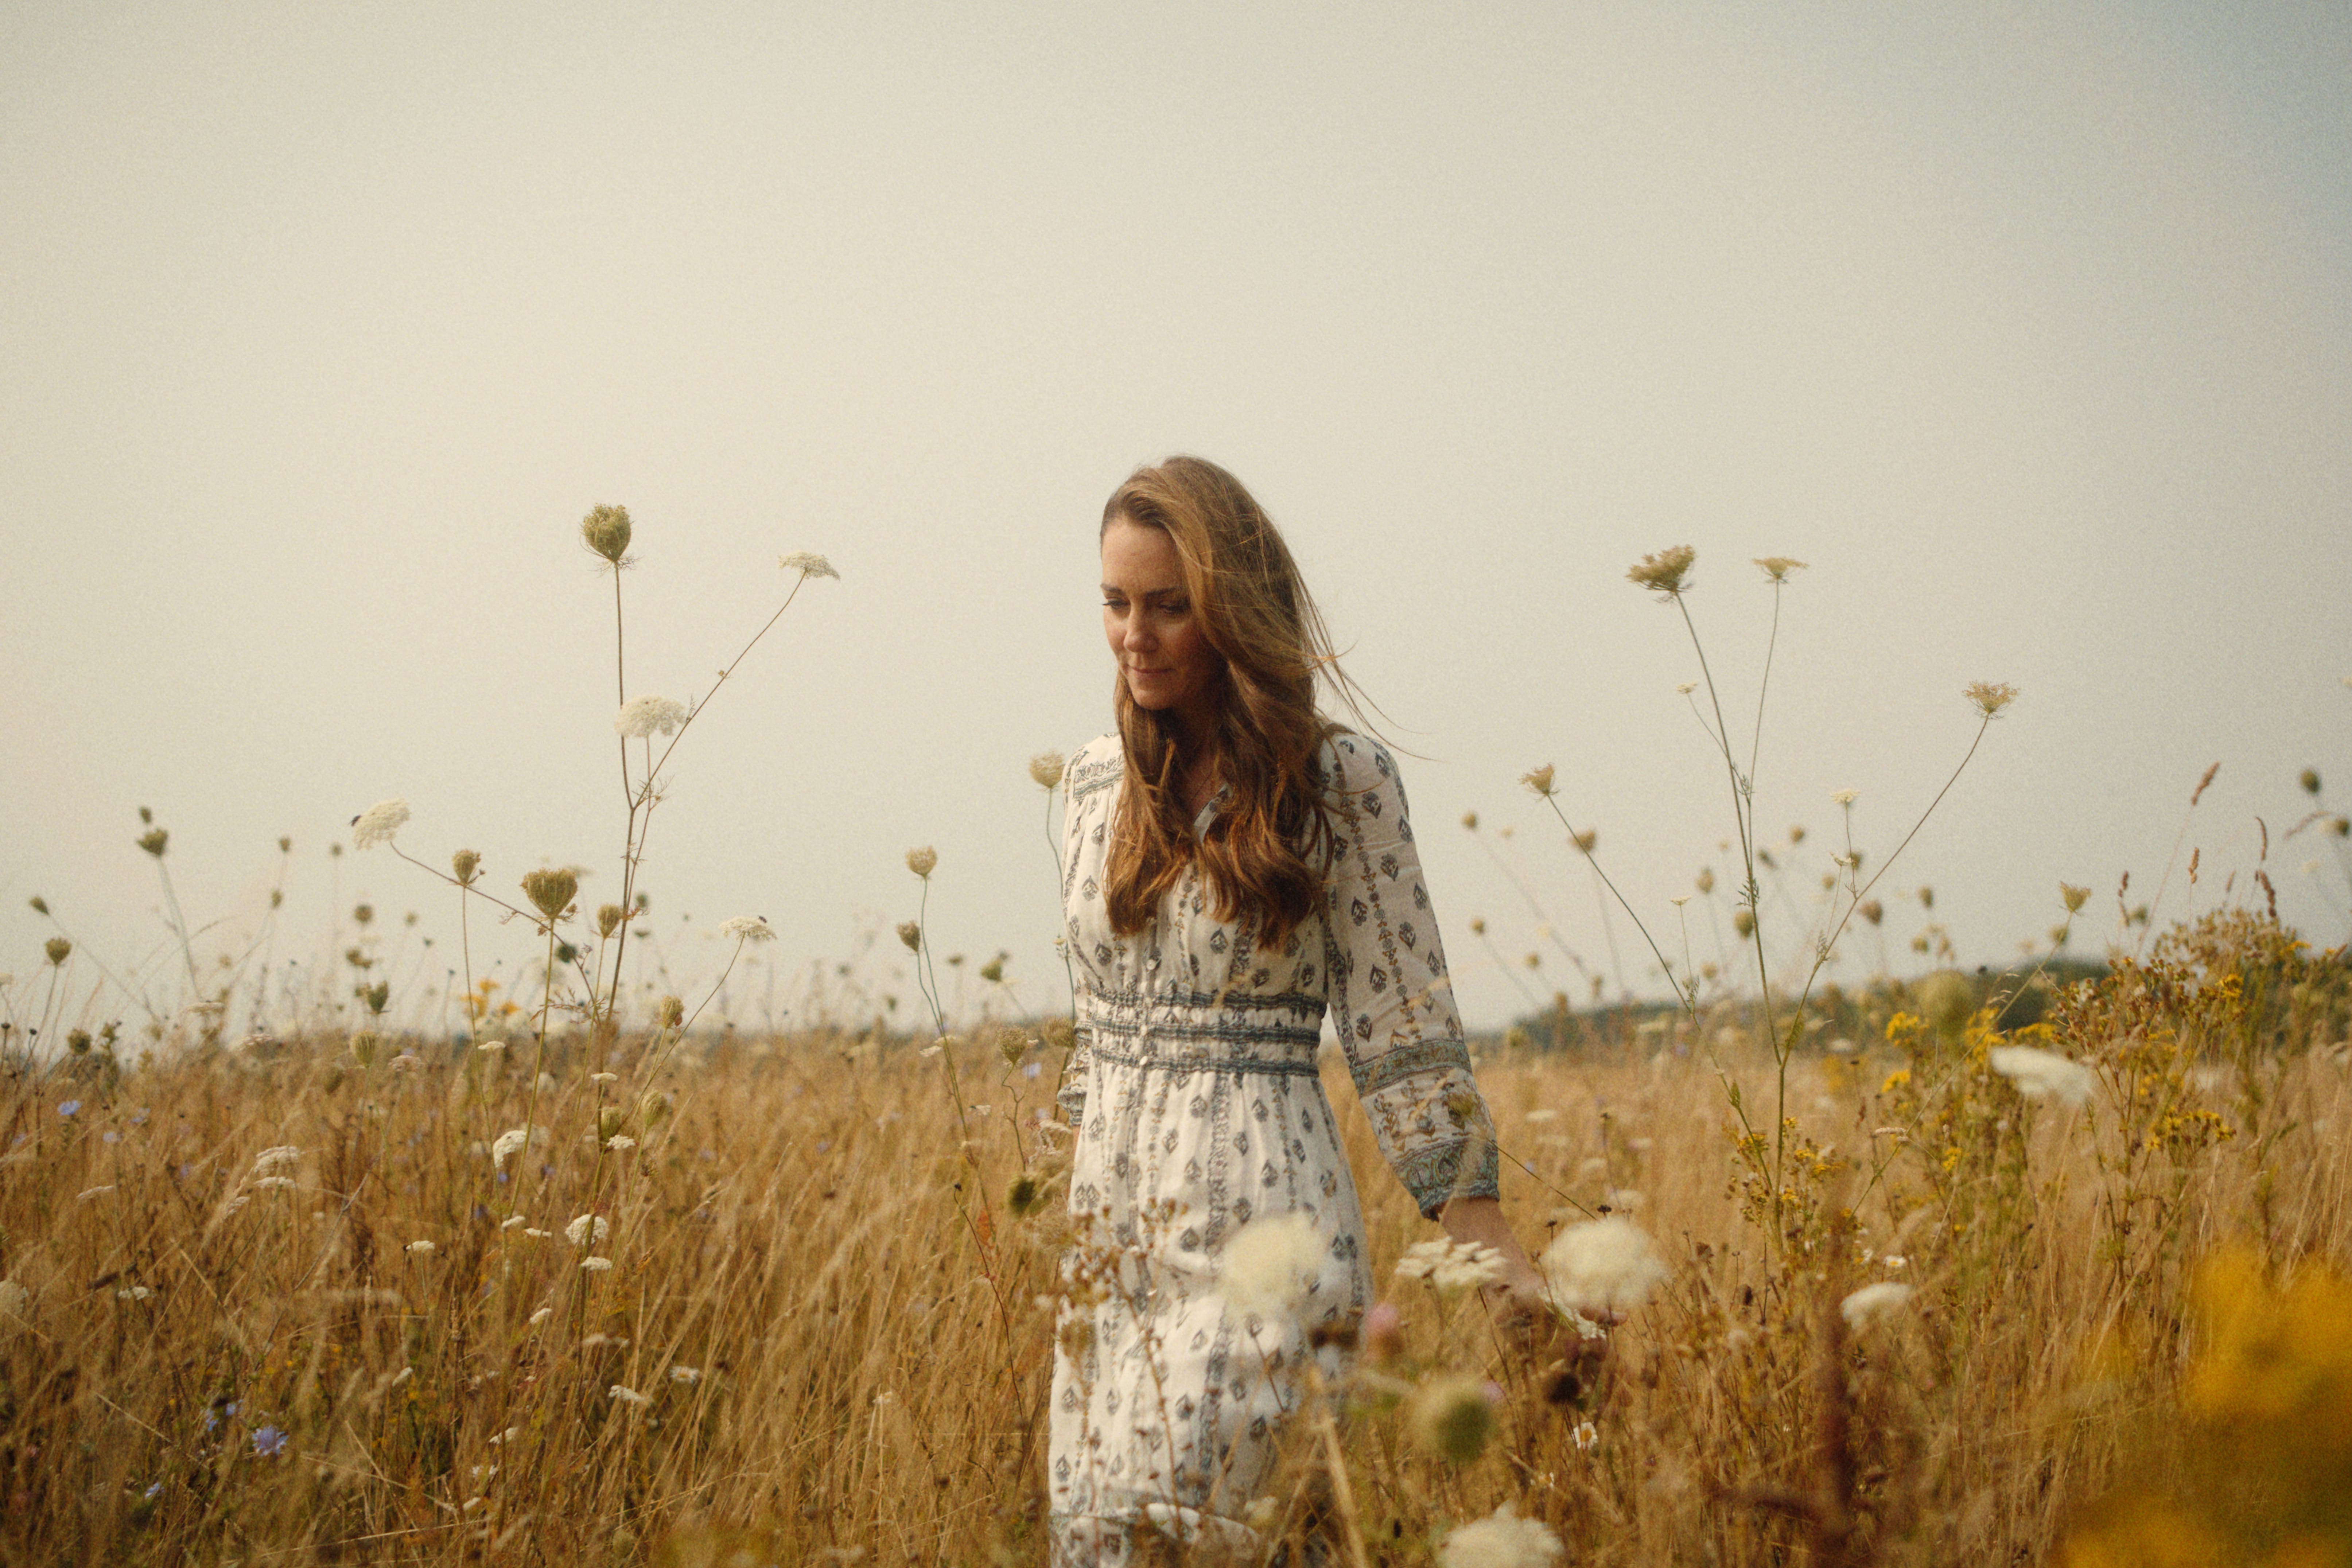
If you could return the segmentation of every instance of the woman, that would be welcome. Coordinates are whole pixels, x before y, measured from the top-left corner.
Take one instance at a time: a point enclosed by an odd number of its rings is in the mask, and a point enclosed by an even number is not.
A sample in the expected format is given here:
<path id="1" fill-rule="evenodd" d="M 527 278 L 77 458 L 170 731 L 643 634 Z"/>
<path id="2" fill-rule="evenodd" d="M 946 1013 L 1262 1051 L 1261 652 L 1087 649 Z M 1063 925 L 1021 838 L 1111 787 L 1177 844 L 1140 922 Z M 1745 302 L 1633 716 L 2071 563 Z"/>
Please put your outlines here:
<path id="1" fill-rule="evenodd" d="M 1066 938 L 1079 980 L 1078 1041 L 1061 1098 L 1076 1131 L 1069 1203 L 1078 1228 L 1055 1358 L 1049 1474 L 1057 1561 L 1124 1563 L 1138 1527 L 1233 1537 L 1269 1467 L 1277 1424 L 1307 1396 L 1299 1373 L 1312 1355 L 1338 1374 L 1338 1341 L 1374 1299 L 1360 1204 L 1315 1059 L 1327 1005 L 1379 1145 L 1425 1216 L 1498 1254 L 1500 1305 L 1539 1303 L 1543 1288 L 1499 1212 L 1492 1124 L 1474 1082 L 1394 765 L 1384 749 L 1323 719 L 1314 701 L 1318 669 L 1346 692 L 1319 618 L 1279 535 L 1241 484 L 1215 464 L 1182 456 L 1135 472 L 1108 500 L 1100 532 L 1105 627 L 1116 663 L 1118 731 L 1086 746 L 1069 764 L 1064 891 Z M 1242 1289 L 1240 1257 L 1258 1274 L 1296 1266 L 1286 1300 Z"/>

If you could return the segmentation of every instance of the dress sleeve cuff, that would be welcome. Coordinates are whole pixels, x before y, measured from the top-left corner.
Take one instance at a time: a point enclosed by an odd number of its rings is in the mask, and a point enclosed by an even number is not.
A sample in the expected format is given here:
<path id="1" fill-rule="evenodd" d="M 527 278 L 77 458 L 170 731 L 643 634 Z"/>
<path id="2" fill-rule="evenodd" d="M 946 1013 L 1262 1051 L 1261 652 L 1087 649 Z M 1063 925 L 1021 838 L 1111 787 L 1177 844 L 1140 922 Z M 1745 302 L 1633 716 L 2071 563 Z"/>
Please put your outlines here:
<path id="1" fill-rule="evenodd" d="M 1480 1135 L 1426 1146 L 1399 1162 L 1399 1175 L 1425 1219 L 1434 1219 L 1446 1204 L 1459 1197 L 1499 1198 L 1499 1159 L 1495 1142 Z"/>

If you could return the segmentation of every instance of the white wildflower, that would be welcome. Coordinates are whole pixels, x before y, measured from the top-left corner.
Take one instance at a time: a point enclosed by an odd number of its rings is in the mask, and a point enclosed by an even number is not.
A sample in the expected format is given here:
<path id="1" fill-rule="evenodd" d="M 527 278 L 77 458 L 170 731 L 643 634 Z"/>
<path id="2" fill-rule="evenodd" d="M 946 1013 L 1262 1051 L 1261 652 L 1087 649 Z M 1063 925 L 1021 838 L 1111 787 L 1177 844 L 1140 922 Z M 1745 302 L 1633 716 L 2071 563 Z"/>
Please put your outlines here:
<path id="1" fill-rule="evenodd" d="M 618 1074 L 608 1071 L 601 1071 L 589 1074 L 589 1080 L 593 1083 L 602 1084 L 609 1084 L 618 1081 Z"/>
<path id="2" fill-rule="evenodd" d="M 503 1221 L 500 1229 L 513 1229 L 524 1226 L 527 1223 L 527 1216 L 520 1215 L 515 1215 Z"/>
<path id="3" fill-rule="evenodd" d="M 298 1163 L 303 1151 L 294 1146 L 276 1146 L 261 1151 L 256 1157 L 253 1168 L 255 1174 L 266 1174 L 280 1166 Z"/>
<path id="4" fill-rule="evenodd" d="M 1858 790 L 1848 788 L 1833 792 L 1831 798 L 1841 806 L 1849 805 L 1858 797 Z"/>
<path id="5" fill-rule="evenodd" d="M 272 1175 L 256 1178 L 250 1184 L 258 1191 L 294 1189 L 298 1184 L 294 1178 Z"/>
<path id="6" fill-rule="evenodd" d="M 23 1319 L 29 1308 L 29 1291 L 21 1282 L 13 1279 L 0 1280 L 0 1318 Z"/>
<path id="7" fill-rule="evenodd" d="M 434 1255 L 436 1247 L 431 1240 L 418 1239 L 406 1244 L 404 1250 L 414 1258 L 427 1258 Z"/>
<path id="8" fill-rule="evenodd" d="M 604 1142 L 604 1148 L 616 1152 L 628 1151 L 636 1147 L 636 1141 L 632 1137 L 625 1134 L 619 1134 L 612 1137 Z"/>
<path id="9" fill-rule="evenodd" d="M 601 1272 L 609 1270 L 614 1267 L 611 1259 L 602 1257 L 589 1257 L 582 1260 L 580 1267 L 582 1270 L 589 1272 Z"/>
<path id="10" fill-rule="evenodd" d="M 521 1234 L 527 1238 L 533 1239 L 547 1239 L 551 1237 L 552 1233 L 544 1229 L 526 1226 Z"/>
<path id="11" fill-rule="evenodd" d="M 1676 689 L 1677 693 L 1687 696 L 1696 690 L 1697 683 L 1693 680 L 1677 684 Z"/>
<path id="12" fill-rule="evenodd" d="M 1860 1330 L 1872 1321 L 1905 1304 L 1913 1295 L 1912 1286 L 1890 1281 L 1882 1281 L 1863 1287 L 1847 1295 L 1841 1302 L 1841 1312 L 1851 1328 Z"/>
<path id="13" fill-rule="evenodd" d="M 909 849 L 906 855 L 906 862 L 909 869 L 919 878 L 928 879 L 936 866 L 938 858 L 935 848 L 926 846 Z"/>
<path id="14" fill-rule="evenodd" d="M 1440 1568 L 1546 1568 L 1564 1558 L 1564 1548 L 1553 1531 L 1539 1521 L 1519 1519 L 1507 1501 L 1487 1518 L 1454 1528 L 1439 1544 L 1437 1555 Z"/>
<path id="15" fill-rule="evenodd" d="M 719 927 L 721 936 L 753 942 L 761 942 L 776 940 L 778 933 L 762 916 L 737 916 L 728 920 Z"/>
<path id="16" fill-rule="evenodd" d="M 1246 1224 L 1227 1244 L 1219 1285 L 1230 1303 L 1243 1311 L 1273 1315 L 1290 1311 L 1318 1286 L 1326 1247 L 1308 1216 L 1295 1211 Z"/>
<path id="17" fill-rule="evenodd" d="M 1645 1232 L 1628 1220 L 1612 1216 L 1566 1226 L 1542 1254 L 1542 1269 L 1558 1303 L 1577 1312 L 1630 1312 L 1643 1305 L 1654 1288 L 1670 1274 Z"/>
<path id="18" fill-rule="evenodd" d="M 143 1286 L 133 1286 L 129 1288 L 117 1289 L 117 1299 L 136 1302 L 151 1299 L 153 1294 L 152 1289 Z"/>
<path id="19" fill-rule="evenodd" d="M 1571 1434 L 1575 1445 L 1580 1452 L 1589 1451 L 1597 1446 L 1599 1439 L 1597 1429 L 1591 1422 L 1586 1421 L 1579 1424 Z"/>
<path id="20" fill-rule="evenodd" d="M 1459 1289 L 1501 1282 L 1506 1268 L 1499 1250 L 1483 1244 L 1432 1240 L 1411 1246 L 1393 1271 L 1398 1278 L 1428 1279 L 1441 1290 Z"/>
<path id="21" fill-rule="evenodd" d="M 500 1133 L 492 1145 L 492 1156 L 496 1164 L 502 1166 L 508 1159 L 525 1149 L 530 1135 L 522 1128 L 513 1128 Z"/>
<path id="22" fill-rule="evenodd" d="M 2030 1047 L 2006 1046 L 1990 1048 L 1988 1060 L 1993 1070 L 2013 1082 L 2021 1095 L 2029 1100 L 2054 1099 L 2071 1106 L 2087 1102 L 2097 1089 L 2096 1078 L 2089 1068 L 2061 1055 Z"/>
<path id="23" fill-rule="evenodd" d="M 537 1327 L 552 1318 L 554 1309 L 544 1306 L 533 1311 L 528 1321 L 528 1327 Z"/>
<path id="24" fill-rule="evenodd" d="M 644 1406 L 652 1403 L 649 1397 L 624 1385 L 614 1384 L 608 1389 L 608 1396 L 614 1402 L 634 1406 Z"/>
<path id="25" fill-rule="evenodd" d="M 1029 772 L 1033 781 L 1049 791 L 1061 784 L 1066 770 L 1066 759 L 1063 753 L 1052 750 L 1036 754 L 1029 763 Z"/>
<path id="26" fill-rule="evenodd" d="M 688 721 L 689 714 L 685 705 L 673 700 L 654 696 L 646 696 L 628 700 L 619 710 L 614 722 L 616 732 L 624 739 L 648 739 L 656 733 L 667 734 L 675 732 Z"/>
<path id="27" fill-rule="evenodd" d="M 669 1370 L 669 1377 L 672 1382 L 688 1385 L 698 1384 L 702 1375 L 701 1370 L 694 1367 L 683 1365 L 673 1365 Z"/>
<path id="28" fill-rule="evenodd" d="M 803 577 L 822 577 L 839 580 L 839 574 L 824 555 L 806 552 L 797 552 L 779 556 L 780 569 L 799 571 Z"/>
<path id="29" fill-rule="evenodd" d="M 1891 1271 L 1899 1272 L 1907 1266 L 1907 1259 L 1905 1256 L 1889 1254 L 1880 1261 Z"/>
<path id="30" fill-rule="evenodd" d="M 602 1217 L 584 1214 L 578 1216 L 566 1226 L 564 1234 L 567 1239 L 576 1246 L 600 1244 L 607 1238 L 610 1227 L 607 1221 Z"/>
<path id="31" fill-rule="evenodd" d="M 404 799 L 394 798 L 376 803 L 352 820 L 352 841 L 354 849 L 365 849 L 374 846 L 392 842 L 397 831 L 411 816 L 410 807 Z"/>

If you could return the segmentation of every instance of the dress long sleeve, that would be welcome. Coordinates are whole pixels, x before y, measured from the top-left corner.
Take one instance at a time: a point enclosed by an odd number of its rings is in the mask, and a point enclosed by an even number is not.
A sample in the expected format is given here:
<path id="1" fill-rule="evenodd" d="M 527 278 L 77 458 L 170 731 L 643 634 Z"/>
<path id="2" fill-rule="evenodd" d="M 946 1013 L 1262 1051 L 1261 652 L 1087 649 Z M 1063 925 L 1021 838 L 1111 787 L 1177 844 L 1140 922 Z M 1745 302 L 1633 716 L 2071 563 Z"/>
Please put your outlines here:
<path id="1" fill-rule="evenodd" d="M 1360 1100 L 1382 1152 L 1426 1218 L 1456 1196 L 1498 1196 L 1498 1160 L 1489 1113 L 1474 1079 L 1397 770 L 1386 749 L 1360 736 L 1335 736 L 1327 754 L 1337 762 L 1339 845 L 1327 883 L 1326 962 L 1332 1016 Z"/>

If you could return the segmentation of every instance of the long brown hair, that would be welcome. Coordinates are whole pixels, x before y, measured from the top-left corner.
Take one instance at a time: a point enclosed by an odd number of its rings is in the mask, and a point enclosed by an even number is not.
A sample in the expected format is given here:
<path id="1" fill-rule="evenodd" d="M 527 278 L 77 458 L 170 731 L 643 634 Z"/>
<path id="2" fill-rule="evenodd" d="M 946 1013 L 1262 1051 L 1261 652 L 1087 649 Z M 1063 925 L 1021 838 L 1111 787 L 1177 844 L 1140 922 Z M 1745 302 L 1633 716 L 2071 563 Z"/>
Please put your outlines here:
<path id="1" fill-rule="evenodd" d="M 1176 548 L 1192 615 L 1218 660 L 1215 727 L 1203 741 L 1232 795 L 1225 807 L 1196 842 L 1180 787 L 1179 738 L 1172 712 L 1140 708 L 1117 676 L 1114 702 L 1124 752 L 1126 786 L 1113 821 L 1105 877 L 1105 901 L 1115 931 L 1140 931 L 1189 863 L 1198 861 L 1222 921 L 1256 915 L 1258 946 L 1276 947 L 1319 906 L 1326 861 L 1335 842 L 1330 786 L 1319 759 L 1324 741 L 1338 729 L 1317 710 L 1316 679 L 1321 672 L 1354 710 L 1353 690 L 1338 669 L 1326 628 L 1282 537 L 1247 490 L 1227 470 L 1199 458 L 1178 456 L 1130 474 L 1105 505 L 1102 531 L 1120 521 L 1163 531 Z"/>

